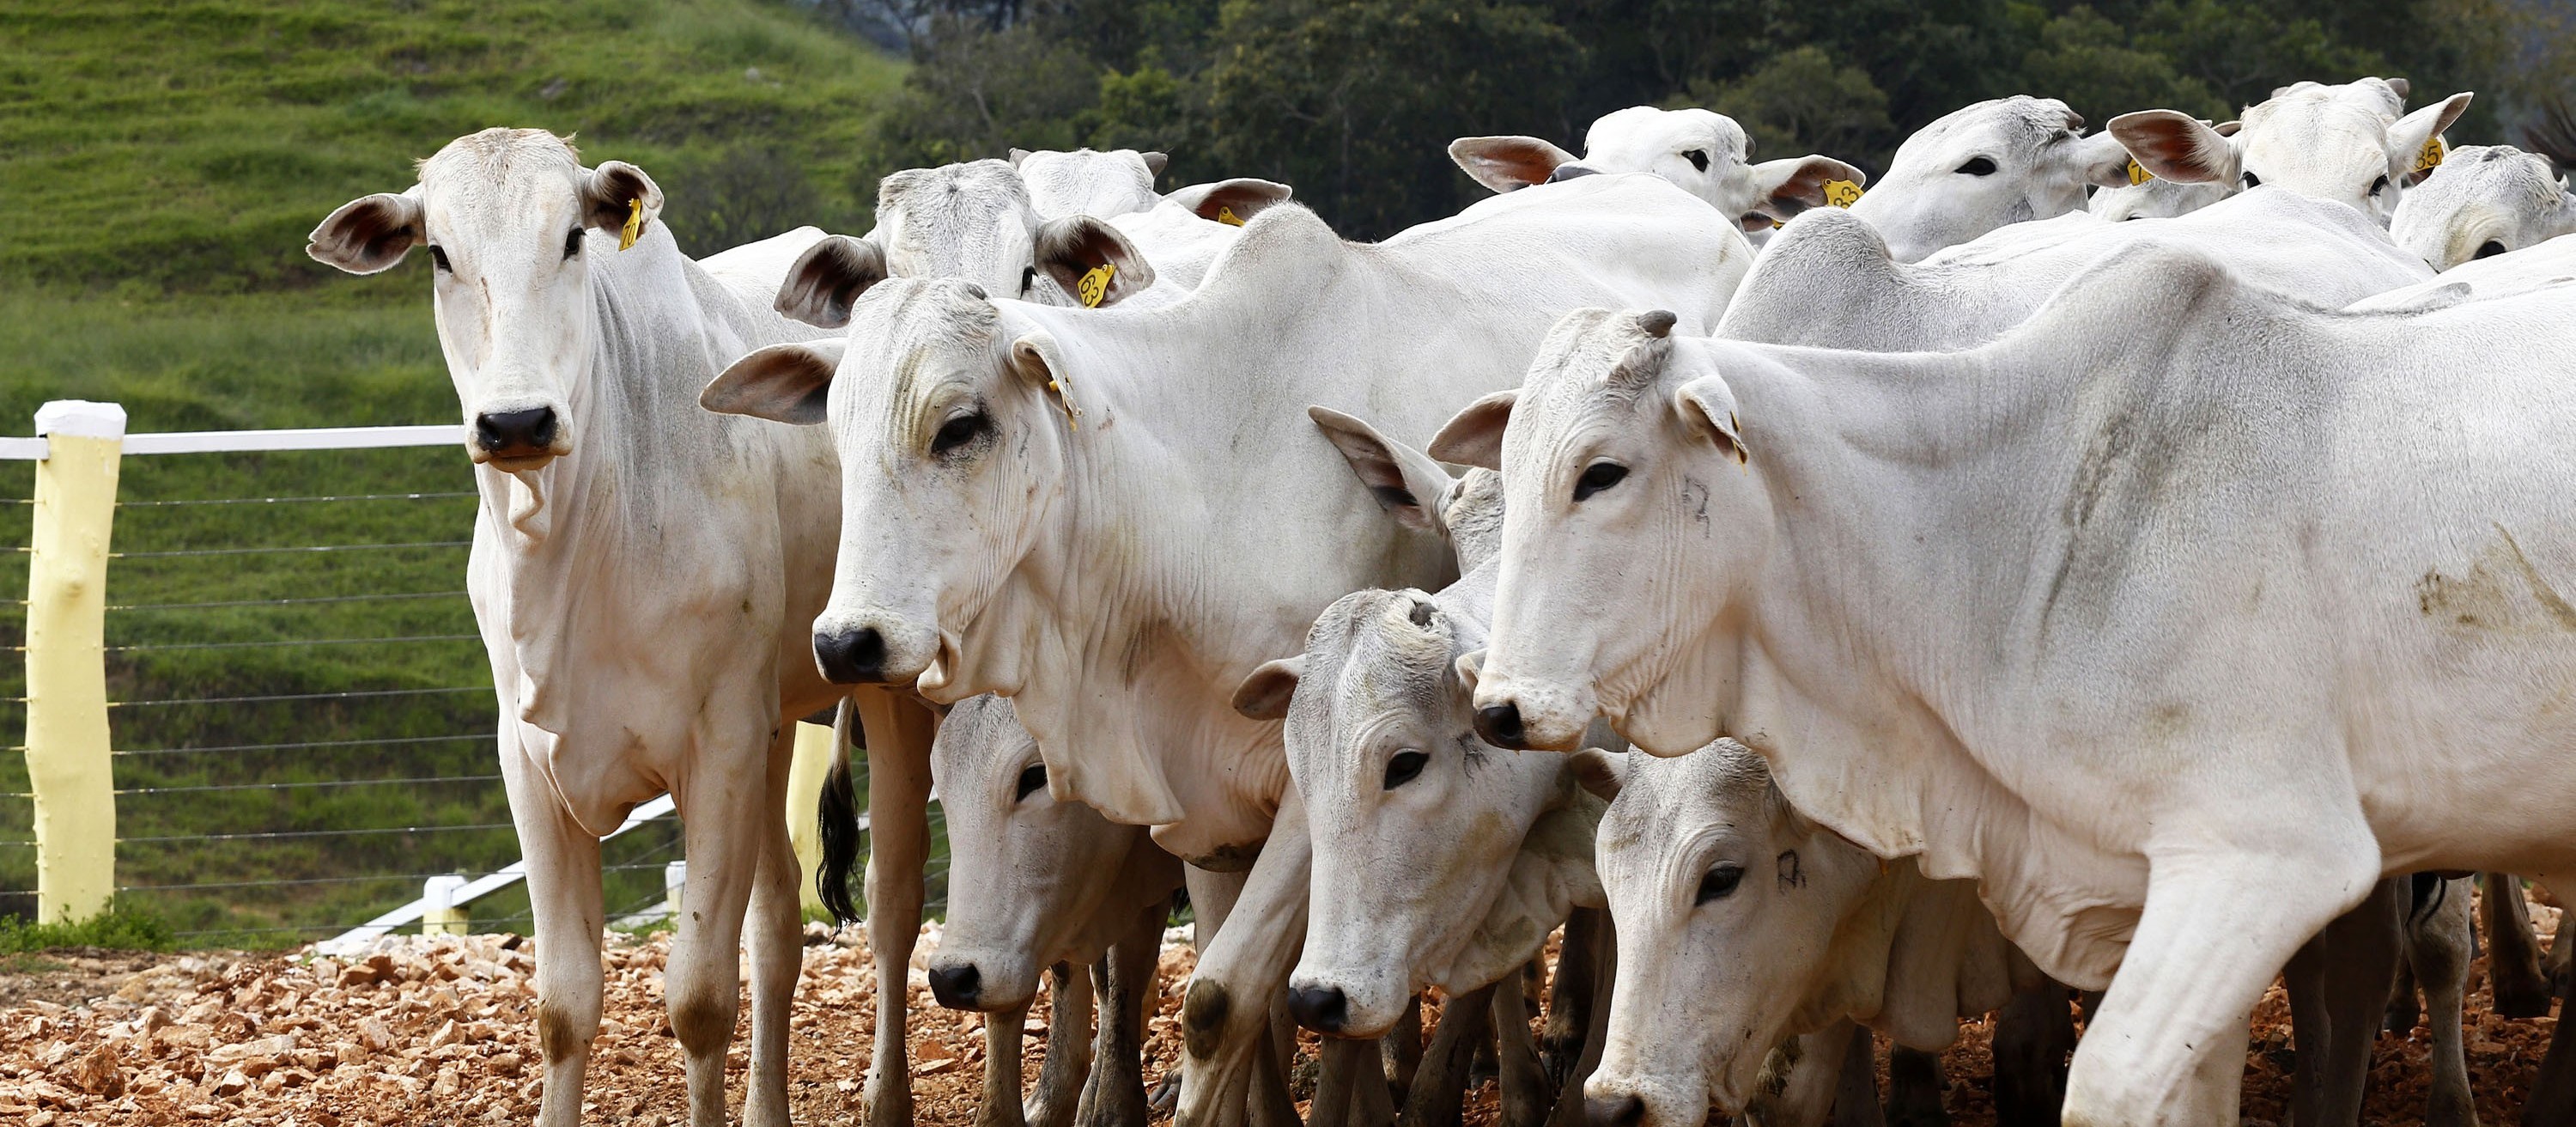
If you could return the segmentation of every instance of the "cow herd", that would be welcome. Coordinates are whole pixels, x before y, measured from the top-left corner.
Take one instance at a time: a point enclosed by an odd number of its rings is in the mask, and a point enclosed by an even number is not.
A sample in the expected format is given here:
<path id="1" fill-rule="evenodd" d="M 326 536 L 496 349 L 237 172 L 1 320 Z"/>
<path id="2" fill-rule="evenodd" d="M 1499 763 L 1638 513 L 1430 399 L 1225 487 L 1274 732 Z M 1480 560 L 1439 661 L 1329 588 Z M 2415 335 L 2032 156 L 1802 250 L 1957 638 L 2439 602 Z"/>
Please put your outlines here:
<path id="1" fill-rule="evenodd" d="M 1046 988 L 1055 1010 L 1037 1093 L 1022 1098 L 1020 1020 L 991 1019 L 981 1127 L 1140 1124 L 1161 927 L 1185 889 L 1200 953 L 1182 1005 L 1176 1117 L 1190 1127 L 1291 1125 L 1289 1022 L 1325 1034 L 1307 1123 L 1453 1125 L 1473 1061 L 1492 1058 L 1508 1127 L 1697 1127 L 1716 1109 L 1768 1127 L 1881 1122 L 1873 1033 L 1894 1043 L 1888 1110 L 1938 1116 L 1937 1052 L 1990 1012 L 2004 1123 L 2232 1124 L 2254 1003 L 2285 977 L 2297 1019 L 2296 1123 L 2356 1123 L 2376 1033 L 2425 1013 L 2435 1062 L 2428 1123 L 2475 1123 L 2460 1033 L 2478 872 L 2498 1010 L 2545 1015 L 2575 944 L 2536 944 L 2521 891 L 2576 871 L 2576 238 L 2576 207 L 2551 156 L 2443 142 L 2469 94 L 2407 112 L 2402 79 L 2288 86 L 2224 125 L 2146 109 L 2094 133 L 2060 101 L 2021 96 L 1974 104 L 1926 125 L 1877 177 L 1824 155 L 1753 162 L 1744 130 L 1708 110 L 1623 109 L 1594 124 L 1580 157 L 1534 137 L 1461 138 L 1449 154 L 1495 197 L 1372 245 L 1344 241 L 1280 184 L 1242 177 L 1160 193 L 1161 153 L 1035 152 L 886 176 L 867 235 L 803 229 L 692 261 L 671 238 L 653 179 L 537 129 L 476 132 L 421 162 L 416 185 L 345 204 L 312 233 L 313 257 L 357 274 L 431 257 L 436 321 L 482 493 L 468 580 L 499 696 L 500 756 L 532 890 L 546 1127 L 574 1125 L 602 1006 L 600 835 L 658 793 L 676 799 L 690 863 L 665 990 L 696 1127 L 719 1127 L 744 965 L 752 1014 L 743 1121 L 783 1126 L 801 875 L 781 821 L 794 718 L 838 707 L 865 739 L 866 938 L 879 968 L 868 1127 L 912 1121 L 905 1027 L 935 784 L 952 848 L 948 918 L 926 976 L 942 1005 L 1017 1016 Z M 2543 1062 L 2526 1123 L 2576 1123 L 2576 1036 Z M 846 763 L 824 805 L 828 897 L 860 851 Z"/>

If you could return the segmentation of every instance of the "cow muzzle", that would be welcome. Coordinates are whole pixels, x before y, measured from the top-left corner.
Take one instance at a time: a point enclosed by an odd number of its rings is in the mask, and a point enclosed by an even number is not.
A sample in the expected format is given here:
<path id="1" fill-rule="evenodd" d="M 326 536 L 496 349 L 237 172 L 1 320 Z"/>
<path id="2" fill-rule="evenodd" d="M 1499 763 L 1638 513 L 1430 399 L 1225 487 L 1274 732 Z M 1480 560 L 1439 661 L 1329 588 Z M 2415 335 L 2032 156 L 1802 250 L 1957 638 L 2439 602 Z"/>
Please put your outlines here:
<path id="1" fill-rule="evenodd" d="M 1512 750 L 1572 751 L 1579 746 L 1584 730 L 1598 710 L 1590 692 L 1573 692 L 1495 678 L 1488 672 L 1477 688 L 1474 698 L 1473 724 L 1480 738 L 1495 746 Z"/>
<path id="2" fill-rule="evenodd" d="M 1300 1026 L 1326 1035 L 1338 1035 L 1347 1027 L 1348 1001 L 1344 992 L 1334 985 L 1317 986 L 1292 986 L 1288 992 L 1287 1007 Z"/>
<path id="3" fill-rule="evenodd" d="M 936 632 L 908 630 L 900 623 L 880 615 L 863 614 L 844 619 L 818 619 L 813 629 L 813 647 L 819 671 L 835 684 L 910 683 L 920 676 L 940 650 Z"/>
<path id="4" fill-rule="evenodd" d="M 517 472 L 540 468 L 552 459 L 570 453 L 569 432 L 553 407 L 541 405 L 519 409 L 477 413 L 469 429 L 469 455 L 477 464 L 489 464 L 504 471 Z"/>

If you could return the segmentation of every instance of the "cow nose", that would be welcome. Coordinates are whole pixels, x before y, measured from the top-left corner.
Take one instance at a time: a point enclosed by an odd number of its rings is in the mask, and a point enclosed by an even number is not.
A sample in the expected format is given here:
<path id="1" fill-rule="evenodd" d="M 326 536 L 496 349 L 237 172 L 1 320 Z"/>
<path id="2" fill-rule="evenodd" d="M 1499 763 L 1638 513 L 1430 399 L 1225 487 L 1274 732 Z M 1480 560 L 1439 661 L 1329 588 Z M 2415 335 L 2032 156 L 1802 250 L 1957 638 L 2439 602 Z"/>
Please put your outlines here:
<path id="1" fill-rule="evenodd" d="M 962 1010 L 975 1010 L 980 991 L 980 972 L 973 963 L 954 966 L 935 966 L 929 969 L 927 976 L 934 995 L 941 1005 L 948 1008 Z"/>
<path id="2" fill-rule="evenodd" d="M 1506 702 L 1477 709 L 1474 719 L 1474 725 L 1480 737 L 1486 742 L 1498 747 L 1514 750 L 1526 750 L 1524 725 L 1516 703 Z"/>
<path id="3" fill-rule="evenodd" d="M 1347 997 L 1338 987 L 1291 987 L 1287 1005 L 1298 1024 L 1321 1033 L 1337 1033 L 1344 1028 L 1347 1018 Z"/>
<path id="4" fill-rule="evenodd" d="M 553 445 L 557 430 L 556 413 L 549 406 L 523 410 L 482 413 L 475 420 L 475 441 L 488 454 L 542 453 Z"/>
<path id="5" fill-rule="evenodd" d="M 1589 1127 L 1635 1127 L 1643 1121 L 1645 1107 L 1642 1098 L 1633 1093 L 1609 1098 L 1585 1098 L 1584 1107 Z"/>
<path id="6" fill-rule="evenodd" d="M 815 636 L 814 647 L 819 669 L 829 681 L 838 684 L 878 683 L 885 680 L 886 643 L 883 636 L 875 627 L 864 627 L 857 630 L 826 634 L 818 631 Z"/>

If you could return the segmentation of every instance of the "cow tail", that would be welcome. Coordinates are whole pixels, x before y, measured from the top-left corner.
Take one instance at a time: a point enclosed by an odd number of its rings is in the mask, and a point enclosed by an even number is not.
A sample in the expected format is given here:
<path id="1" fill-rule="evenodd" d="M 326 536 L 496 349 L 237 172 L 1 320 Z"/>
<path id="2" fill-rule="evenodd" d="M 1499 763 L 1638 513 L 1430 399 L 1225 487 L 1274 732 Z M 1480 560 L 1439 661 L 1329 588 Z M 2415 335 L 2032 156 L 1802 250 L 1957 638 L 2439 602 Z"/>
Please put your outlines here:
<path id="1" fill-rule="evenodd" d="M 823 857 L 817 877 L 817 894 L 838 923 L 857 922 L 863 915 L 850 896 L 850 878 L 863 857 L 863 833 L 851 759 L 853 737 L 865 740 L 855 721 L 853 701 L 845 697 L 838 705 L 833 726 L 834 759 L 818 802 L 817 819 Z"/>
<path id="2" fill-rule="evenodd" d="M 2410 928 L 2420 928 L 2446 904 L 2448 892 L 2448 882 L 2441 872 L 2425 871 L 2411 874 L 2410 907 L 2408 922 Z"/>

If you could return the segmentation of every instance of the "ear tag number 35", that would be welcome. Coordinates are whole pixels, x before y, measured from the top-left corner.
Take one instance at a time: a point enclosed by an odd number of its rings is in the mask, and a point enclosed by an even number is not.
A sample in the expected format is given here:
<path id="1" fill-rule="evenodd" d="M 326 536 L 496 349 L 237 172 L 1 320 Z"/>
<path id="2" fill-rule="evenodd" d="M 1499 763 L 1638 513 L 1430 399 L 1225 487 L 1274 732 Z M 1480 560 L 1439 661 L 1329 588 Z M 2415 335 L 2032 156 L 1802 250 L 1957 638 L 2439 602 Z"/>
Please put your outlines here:
<path id="1" fill-rule="evenodd" d="M 2426 173 L 2443 163 L 2447 150 L 2442 138 L 2438 134 L 2428 139 L 2411 168 L 2411 172 L 2418 174 Z"/>
<path id="2" fill-rule="evenodd" d="M 1825 181 L 1822 187 L 1825 202 L 1831 206 L 1848 209 L 1860 199 L 1863 193 L 1861 187 L 1853 181 L 1836 179 Z"/>
<path id="3" fill-rule="evenodd" d="M 1082 305 L 1087 308 L 1099 308 L 1105 299 L 1107 288 L 1116 273 L 1114 264 L 1104 263 L 1084 273 L 1077 281 L 1077 292 Z"/>
<path id="4" fill-rule="evenodd" d="M 643 211 L 640 198 L 630 199 L 630 213 L 621 229 L 619 250 L 623 251 L 632 248 L 639 237 L 641 225 L 643 221 Z"/>

